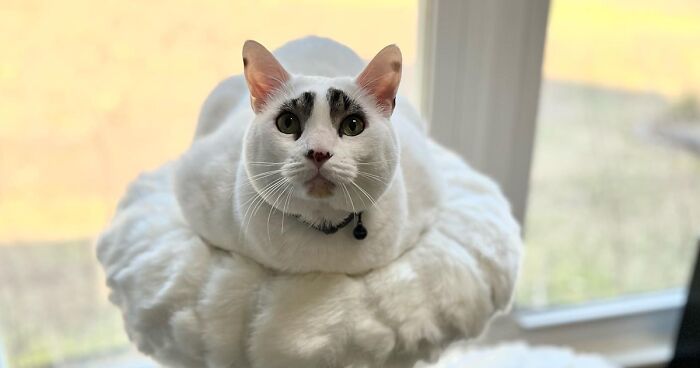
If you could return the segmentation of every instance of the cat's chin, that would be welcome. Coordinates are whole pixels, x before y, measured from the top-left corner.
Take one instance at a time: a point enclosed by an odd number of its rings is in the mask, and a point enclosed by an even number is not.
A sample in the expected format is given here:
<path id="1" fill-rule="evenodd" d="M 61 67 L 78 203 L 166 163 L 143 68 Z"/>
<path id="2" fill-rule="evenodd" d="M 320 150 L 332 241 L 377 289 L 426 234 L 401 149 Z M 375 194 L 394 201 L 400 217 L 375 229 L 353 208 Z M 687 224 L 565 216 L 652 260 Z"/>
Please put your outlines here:
<path id="1" fill-rule="evenodd" d="M 305 183 L 308 189 L 307 193 L 308 197 L 322 199 L 327 198 L 333 195 L 333 192 L 336 186 L 335 184 L 324 177 L 320 175 L 316 175 L 316 176 Z"/>
<path id="2" fill-rule="evenodd" d="M 333 208 L 328 201 L 312 200 L 306 200 L 303 205 L 296 208 L 288 215 L 294 215 L 301 221 L 313 225 L 322 225 L 324 224 L 337 225 L 346 220 L 351 211 Z"/>

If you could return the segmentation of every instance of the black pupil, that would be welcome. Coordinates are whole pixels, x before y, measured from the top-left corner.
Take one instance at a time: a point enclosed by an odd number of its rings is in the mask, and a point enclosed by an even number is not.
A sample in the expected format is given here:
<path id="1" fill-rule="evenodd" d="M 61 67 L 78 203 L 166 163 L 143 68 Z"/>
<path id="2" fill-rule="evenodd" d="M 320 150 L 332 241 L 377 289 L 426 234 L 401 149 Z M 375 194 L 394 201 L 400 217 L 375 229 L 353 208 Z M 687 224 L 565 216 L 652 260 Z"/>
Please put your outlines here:
<path id="1" fill-rule="evenodd" d="M 350 130 L 351 131 L 355 131 L 357 128 L 357 123 L 355 119 L 351 119 L 349 122 L 348 126 Z"/>
<path id="2" fill-rule="evenodd" d="M 288 115 L 284 122 L 285 128 L 289 129 L 293 124 L 293 120 L 294 120 L 292 116 L 290 115 Z"/>

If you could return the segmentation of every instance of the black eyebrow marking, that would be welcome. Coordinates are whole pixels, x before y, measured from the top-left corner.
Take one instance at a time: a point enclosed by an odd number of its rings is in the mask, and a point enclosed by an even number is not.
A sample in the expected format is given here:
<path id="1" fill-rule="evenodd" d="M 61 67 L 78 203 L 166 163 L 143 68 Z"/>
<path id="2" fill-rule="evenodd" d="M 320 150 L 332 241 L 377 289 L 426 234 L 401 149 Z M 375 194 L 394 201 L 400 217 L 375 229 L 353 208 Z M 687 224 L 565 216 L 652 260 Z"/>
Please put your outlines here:
<path id="1" fill-rule="evenodd" d="M 359 115 L 364 121 L 365 117 L 365 114 L 361 106 L 354 100 L 347 95 L 344 91 L 334 88 L 329 88 L 326 95 L 330 108 L 330 116 L 334 123 L 339 124 L 341 119 L 350 115 Z"/>
<path id="2" fill-rule="evenodd" d="M 303 92 L 299 97 L 286 101 L 282 104 L 280 108 L 281 112 L 290 112 L 295 114 L 300 120 L 300 122 L 305 122 L 311 115 L 313 109 L 315 97 L 315 92 Z"/>

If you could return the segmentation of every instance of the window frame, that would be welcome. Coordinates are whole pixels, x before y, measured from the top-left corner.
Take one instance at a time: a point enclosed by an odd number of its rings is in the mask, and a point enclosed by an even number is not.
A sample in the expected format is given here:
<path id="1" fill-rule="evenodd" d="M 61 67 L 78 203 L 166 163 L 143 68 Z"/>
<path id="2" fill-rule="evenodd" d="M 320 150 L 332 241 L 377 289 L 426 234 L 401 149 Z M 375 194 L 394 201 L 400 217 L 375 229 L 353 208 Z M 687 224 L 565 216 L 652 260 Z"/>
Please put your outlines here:
<path id="1" fill-rule="evenodd" d="M 430 125 L 431 135 L 439 142 L 455 151 L 474 167 L 495 179 L 511 202 L 514 215 L 522 224 L 525 216 L 535 132 L 550 0 L 513 1 L 509 0 L 419 0 L 418 80 L 422 113 Z M 515 308 L 509 313 L 496 318 L 478 342 L 491 344 L 507 340 L 523 340 L 536 345 L 565 345 L 579 351 L 601 354 L 613 362 L 626 367 L 655 366 L 671 360 L 676 331 L 686 296 L 684 288 L 640 295 L 624 296 L 606 301 L 597 301 L 559 308 L 554 307 L 535 311 Z"/>
<path id="2" fill-rule="evenodd" d="M 421 0 L 419 9 L 418 82 L 421 93 L 421 111 L 430 123 L 431 136 L 463 156 L 470 165 L 496 179 L 511 202 L 514 215 L 522 223 L 527 201 L 530 169 L 541 78 L 541 69 L 549 6 L 549 0 L 510 1 L 506 0 L 487 1 L 475 0 Z"/>
<path id="3" fill-rule="evenodd" d="M 686 291 L 682 288 L 644 294 L 625 296 L 603 301 L 593 301 L 577 305 L 533 311 L 516 309 L 495 319 L 484 336 L 479 339 L 480 343 L 493 344 L 502 341 L 522 340 L 534 345 L 551 345 L 571 347 L 577 351 L 600 354 L 619 366 L 626 367 L 639 367 L 662 366 L 669 362 L 673 355 L 676 332 L 686 300 Z"/>

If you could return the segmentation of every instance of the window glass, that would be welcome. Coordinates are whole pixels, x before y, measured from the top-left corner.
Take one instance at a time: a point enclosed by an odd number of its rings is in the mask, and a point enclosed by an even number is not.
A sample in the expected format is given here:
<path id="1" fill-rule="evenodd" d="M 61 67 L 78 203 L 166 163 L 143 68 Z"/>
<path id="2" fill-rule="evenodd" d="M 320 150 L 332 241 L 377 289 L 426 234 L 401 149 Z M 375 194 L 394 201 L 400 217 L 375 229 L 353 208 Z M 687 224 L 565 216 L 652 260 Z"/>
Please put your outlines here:
<path id="1" fill-rule="evenodd" d="M 700 233 L 700 47 L 700 3 L 692 0 L 553 0 L 550 12 L 543 80 L 525 232 L 527 247 L 518 300 L 521 306 L 534 307 L 573 303 L 634 293 L 684 286 L 696 252 L 694 244 Z"/>
<path id="2" fill-rule="evenodd" d="M 314 34 L 331 37 L 350 46 L 367 60 L 383 47 L 394 42 L 402 48 L 405 62 L 403 92 L 412 95 L 416 39 L 417 1 L 381 0 L 214 1 L 156 0 L 139 2 L 71 0 L 59 1 L 22 0 L 0 3 L 0 170 L 0 366 L 4 357 L 12 367 L 42 367 L 111 353 L 128 347 L 117 309 L 108 303 L 104 278 L 95 260 L 93 241 L 110 217 L 127 184 L 141 171 L 154 168 L 182 153 L 190 142 L 201 103 L 212 88 L 224 77 L 242 72 L 241 47 L 245 39 L 255 39 L 273 49 L 294 38 Z"/>

